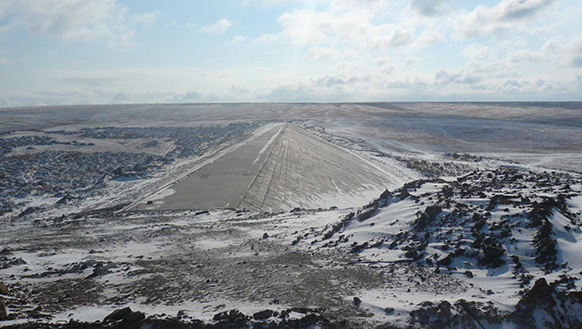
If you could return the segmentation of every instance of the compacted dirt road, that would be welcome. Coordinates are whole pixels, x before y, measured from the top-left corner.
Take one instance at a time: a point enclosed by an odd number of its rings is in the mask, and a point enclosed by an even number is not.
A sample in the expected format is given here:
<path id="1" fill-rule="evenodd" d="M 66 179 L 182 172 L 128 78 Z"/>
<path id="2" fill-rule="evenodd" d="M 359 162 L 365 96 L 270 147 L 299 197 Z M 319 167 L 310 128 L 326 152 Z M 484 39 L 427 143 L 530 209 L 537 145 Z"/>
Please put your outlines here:
<path id="1" fill-rule="evenodd" d="M 385 173 L 362 159 L 291 124 L 284 124 L 276 126 L 188 176 L 167 189 L 137 205 L 133 210 L 182 210 L 228 208 L 246 209 L 254 211 L 285 211 L 296 207 L 307 208 L 315 208 L 335 206 L 342 208 L 357 206 L 368 201 L 386 188 L 392 181 L 390 174 Z"/>

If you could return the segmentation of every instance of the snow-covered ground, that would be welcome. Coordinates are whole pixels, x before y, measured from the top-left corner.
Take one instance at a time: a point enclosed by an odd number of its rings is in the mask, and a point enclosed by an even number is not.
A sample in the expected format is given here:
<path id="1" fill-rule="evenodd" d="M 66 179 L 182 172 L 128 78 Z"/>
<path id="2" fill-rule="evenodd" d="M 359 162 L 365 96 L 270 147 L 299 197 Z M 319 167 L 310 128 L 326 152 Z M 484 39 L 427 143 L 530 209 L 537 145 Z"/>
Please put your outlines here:
<path id="1" fill-rule="evenodd" d="M 49 148 L 56 152 L 103 152 L 168 157 L 158 165 L 142 172 L 133 166 L 124 174 L 107 176 L 97 190 L 79 199 L 45 192 L 17 196 L 19 217 L 3 208 L 0 237 L 0 281 L 7 285 L 10 294 L 2 296 L 10 317 L 1 326 L 38 320 L 51 322 L 102 320 L 111 311 L 127 306 L 150 315 L 162 313 L 179 319 L 178 313 L 216 324 L 215 314 L 235 308 L 248 315 L 267 309 L 302 318 L 298 308 L 309 308 L 338 327 L 365 328 L 387 323 L 400 327 L 479 327 L 473 315 L 487 328 L 552 327 L 581 325 L 577 311 L 582 309 L 572 297 L 581 290 L 582 268 L 582 182 L 579 158 L 582 153 L 582 112 L 571 104 L 404 104 L 289 104 L 169 105 L 119 108 L 44 109 L 0 110 L 5 134 L 0 136 L 9 147 L 2 159 L 21 159 L 21 164 L 36 164 Z M 344 193 L 348 179 L 338 177 L 320 184 L 314 177 L 286 192 L 285 179 L 265 185 L 287 206 L 306 204 L 297 198 L 299 187 L 319 185 L 307 208 L 263 213 L 233 209 L 138 211 L 134 205 L 149 201 L 152 206 L 177 192 L 172 186 L 200 168 L 215 161 L 284 122 L 289 122 L 330 143 L 352 161 L 387 178 L 384 191 L 370 182 L 360 182 L 367 191 Z M 201 153 L 182 157 L 172 156 L 187 139 L 144 137 L 144 133 L 188 132 L 182 127 L 227 127 L 229 122 L 249 125 L 221 129 L 219 137 L 200 147 Z M 294 150 L 281 160 L 318 152 L 317 162 L 341 163 L 344 155 L 319 149 L 322 144 L 310 142 L 282 148 L 283 133 L 278 132 L 250 158 L 250 163 L 273 148 Z M 35 165 L 21 179 L 24 187 L 36 184 L 34 172 L 42 168 Z M 284 172 L 285 162 L 272 157 L 269 172 Z M 119 135 L 131 132 L 136 139 L 101 138 L 105 132 Z M 305 167 L 290 172 L 299 173 L 318 172 Z M 11 196 L 12 186 L 4 186 L 4 193 Z M 354 177 L 361 175 L 350 161 Z M 46 136 L 59 136 L 54 143 Z M 72 188 L 87 192 L 87 186 Z"/>

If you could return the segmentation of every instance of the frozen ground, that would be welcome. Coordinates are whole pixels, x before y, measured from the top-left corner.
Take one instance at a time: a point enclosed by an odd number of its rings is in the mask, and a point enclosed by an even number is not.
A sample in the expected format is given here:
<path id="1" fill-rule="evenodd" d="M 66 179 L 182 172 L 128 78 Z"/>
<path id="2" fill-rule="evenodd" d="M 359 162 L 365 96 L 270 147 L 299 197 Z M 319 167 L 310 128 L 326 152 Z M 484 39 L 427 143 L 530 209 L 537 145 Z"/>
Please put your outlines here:
<path id="1" fill-rule="evenodd" d="M 403 104 L 283 104 L 143 105 L 0 110 L 4 164 L 18 163 L 25 170 L 3 171 L 3 193 L 21 205 L 4 213 L 0 229 L 0 278 L 10 292 L 1 294 L 9 314 L 4 326 L 38 320 L 72 328 L 70 320 L 95 321 L 124 306 L 144 312 L 148 318 L 131 324 L 139 327 L 157 320 L 191 322 L 199 318 L 209 325 L 267 326 L 266 320 L 281 326 L 296 318 L 303 321 L 291 327 L 389 328 L 394 327 L 481 328 L 475 318 L 487 328 L 579 327 L 581 263 L 582 180 L 580 174 L 582 112 L 578 104 L 407 103 Z M 68 186 L 67 193 L 57 194 L 37 181 L 43 162 L 53 154 L 67 155 L 71 166 L 101 159 L 123 159 L 113 175 L 106 170 L 93 188 Z M 201 206 L 173 207 L 177 197 L 186 204 L 193 184 L 212 201 Z M 240 173 L 206 185 L 200 180 L 235 170 Z M 281 313 L 262 320 L 251 315 L 266 308 Z M 216 315 L 234 309 L 252 317 Z M 64 179 L 76 172 L 62 169 Z"/>

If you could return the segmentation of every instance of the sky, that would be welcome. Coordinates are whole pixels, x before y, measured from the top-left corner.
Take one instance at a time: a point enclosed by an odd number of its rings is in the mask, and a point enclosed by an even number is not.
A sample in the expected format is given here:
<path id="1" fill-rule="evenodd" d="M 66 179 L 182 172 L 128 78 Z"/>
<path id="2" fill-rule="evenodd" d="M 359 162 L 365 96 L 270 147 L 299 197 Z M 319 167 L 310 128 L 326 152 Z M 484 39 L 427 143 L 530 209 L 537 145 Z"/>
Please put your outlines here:
<path id="1" fill-rule="evenodd" d="M 245 102 L 366 102 L 389 101 L 582 101 L 582 2 L 576 0 L 300 0 L 0 0 L 0 107 L 77 104 Z"/>

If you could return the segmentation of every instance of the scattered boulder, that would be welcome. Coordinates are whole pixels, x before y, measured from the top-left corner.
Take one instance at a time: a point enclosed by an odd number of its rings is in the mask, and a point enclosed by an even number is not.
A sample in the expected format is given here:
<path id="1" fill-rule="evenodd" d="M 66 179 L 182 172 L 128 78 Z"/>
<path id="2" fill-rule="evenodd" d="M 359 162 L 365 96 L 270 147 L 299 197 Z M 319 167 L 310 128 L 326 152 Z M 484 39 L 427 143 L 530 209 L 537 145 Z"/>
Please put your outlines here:
<path id="1" fill-rule="evenodd" d="M 130 307 L 124 307 L 126 308 L 119 309 L 114 311 L 105 317 L 103 321 L 106 322 L 113 322 L 121 320 L 132 313 L 132 311 Z"/>
<path id="2" fill-rule="evenodd" d="M 481 244 L 481 248 L 484 255 L 483 259 L 480 259 L 479 262 L 480 265 L 486 265 L 490 267 L 495 268 L 499 267 L 506 262 L 501 258 L 505 253 L 505 249 L 499 246 L 490 245 L 486 244 Z"/>
<path id="3" fill-rule="evenodd" d="M 451 304 L 447 301 L 442 301 L 438 306 L 438 307 L 441 312 L 436 314 L 438 314 L 442 317 L 451 317 L 452 313 L 451 312 Z"/>
<path id="4" fill-rule="evenodd" d="M 505 252 L 505 249 L 496 246 L 484 244 L 481 247 L 483 251 L 486 258 L 497 258 L 503 256 Z"/>
<path id="5" fill-rule="evenodd" d="M 0 302 L 0 320 L 5 320 L 8 316 L 8 312 L 5 304 L 1 299 Z"/>
<path id="6" fill-rule="evenodd" d="M 213 319 L 216 321 L 223 321 L 234 322 L 242 324 L 244 324 L 249 320 L 248 317 L 238 310 L 234 309 L 233 310 L 221 312 L 214 315 Z"/>
<path id="7" fill-rule="evenodd" d="M 67 203 L 75 198 L 71 196 L 67 194 L 67 195 L 64 196 L 55 203 L 57 205 L 64 205 L 69 204 Z"/>
<path id="8" fill-rule="evenodd" d="M 133 312 L 124 317 L 121 323 L 121 327 L 124 328 L 128 328 L 137 323 L 145 319 L 146 317 L 144 313 L 142 312 L 136 311 L 138 312 Z"/>
<path id="9" fill-rule="evenodd" d="M 265 232 L 262 237 L 264 239 L 265 239 L 269 238 L 269 234 L 266 232 Z"/>
<path id="10" fill-rule="evenodd" d="M 370 218 L 374 215 L 378 208 L 379 207 L 375 204 L 371 207 L 362 209 L 358 212 L 358 216 L 357 216 L 360 221 L 362 221 L 366 220 Z"/>
<path id="11" fill-rule="evenodd" d="M 94 269 L 93 268 L 93 273 L 86 277 L 89 278 L 93 278 L 100 277 L 107 274 L 112 273 L 112 271 L 108 268 L 111 266 L 107 266 L 107 264 L 103 265 L 105 264 L 101 262 L 97 262 L 99 263 L 96 263 Z"/>
<path id="12" fill-rule="evenodd" d="M 4 295 L 8 295 L 9 293 L 9 291 L 6 285 L 2 282 L 0 282 L 0 294 Z"/>
<path id="13" fill-rule="evenodd" d="M 353 300 L 353 304 L 358 307 L 360 306 L 361 302 L 362 302 L 360 298 L 356 297 L 354 297 Z"/>
<path id="14" fill-rule="evenodd" d="M 116 328 L 137 328 L 142 326 L 139 324 L 139 322 L 146 319 L 145 313 L 139 311 L 133 312 L 130 307 L 126 307 L 114 311 L 104 318 L 103 322 L 106 323 L 113 324 L 107 327 Z"/>
<path id="15" fill-rule="evenodd" d="M 437 205 L 432 205 L 434 206 L 430 206 L 426 207 L 425 211 L 419 214 L 418 217 L 413 224 L 415 229 L 418 231 L 424 231 L 426 227 L 426 226 L 435 221 L 440 213 L 442 213 L 442 207 L 441 207 Z"/>
<path id="16" fill-rule="evenodd" d="M 436 262 L 437 265 L 442 266 L 449 266 L 452 262 L 453 258 L 453 254 L 451 253 L 446 254 L 448 255 L 439 258 Z"/>
<path id="17" fill-rule="evenodd" d="M 273 316 L 274 316 L 275 312 L 271 310 L 262 310 L 264 311 L 260 311 L 253 314 L 253 318 L 256 320 L 262 320 L 267 319 Z"/>

